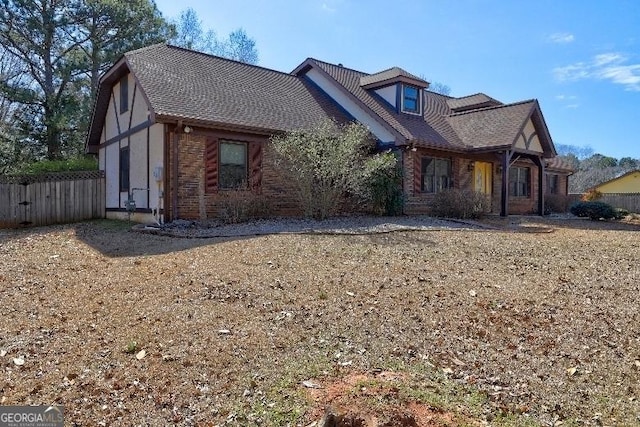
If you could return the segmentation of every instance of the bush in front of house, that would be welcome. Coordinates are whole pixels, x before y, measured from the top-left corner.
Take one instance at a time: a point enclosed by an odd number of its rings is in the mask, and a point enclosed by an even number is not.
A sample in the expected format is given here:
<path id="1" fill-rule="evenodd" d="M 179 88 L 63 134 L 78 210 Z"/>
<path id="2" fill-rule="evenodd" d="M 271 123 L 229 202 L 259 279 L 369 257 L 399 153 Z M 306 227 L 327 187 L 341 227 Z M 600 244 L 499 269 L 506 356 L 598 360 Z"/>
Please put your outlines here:
<path id="1" fill-rule="evenodd" d="M 570 200 L 570 196 L 559 194 L 545 194 L 545 214 L 560 213 L 566 213 L 568 210 Z"/>
<path id="2" fill-rule="evenodd" d="M 219 202 L 220 206 L 219 215 L 223 222 L 229 224 L 233 224 L 245 222 L 251 219 L 259 219 L 269 217 L 270 207 L 269 200 L 264 196 L 260 195 L 256 195 L 249 191 L 240 189 L 219 194 L 220 200 Z"/>
<path id="3" fill-rule="evenodd" d="M 383 177 L 391 173 L 397 163 L 396 158 L 392 152 L 375 153 L 376 144 L 368 129 L 362 125 L 354 122 L 344 125 L 329 121 L 310 129 L 295 130 L 272 138 L 273 164 L 295 188 L 297 198 L 306 217 L 325 219 L 337 213 L 346 194 L 361 201 L 365 204 L 373 205 L 374 193 L 371 186 L 375 176 Z"/>
<path id="4" fill-rule="evenodd" d="M 383 168 L 370 175 L 368 185 L 371 195 L 371 205 L 373 213 L 377 215 L 398 215 L 402 213 L 404 201 L 402 190 L 402 173 L 400 167 L 396 167 L 389 170 Z"/>
<path id="5" fill-rule="evenodd" d="M 624 218 L 628 216 L 630 216 L 631 213 L 627 210 L 622 208 L 615 208 L 615 211 L 616 215 L 615 219 L 619 220 Z"/>
<path id="6" fill-rule="evenodd" d="M 617 214 L 615 209 L 607 203 L 598 201 L 580 201 L 571 206 L 570 211 L 575 216 L 589 218 L 592 220 L 600 220 L 617 219 Z"/>
<path id="7" fill-rule="evenodd" d="M 481 218 L 488 210 L 488 201 L 487 196 L 479 192 L 469 190 L 453 189 L 449 189 L 436 193 L 431 203 L 431 214 L 436 217 L 466 219 L 474 219 Z"/>

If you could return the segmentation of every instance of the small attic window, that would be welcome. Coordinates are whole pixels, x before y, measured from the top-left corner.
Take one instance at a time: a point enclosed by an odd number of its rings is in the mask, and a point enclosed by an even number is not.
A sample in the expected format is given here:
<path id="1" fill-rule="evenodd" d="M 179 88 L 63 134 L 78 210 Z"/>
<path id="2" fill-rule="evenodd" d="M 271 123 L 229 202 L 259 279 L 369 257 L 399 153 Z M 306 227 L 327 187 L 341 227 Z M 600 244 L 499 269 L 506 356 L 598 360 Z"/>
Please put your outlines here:
<path id="1" fill-rule="evenodd" d="M 128 75 L 124 75 L 120 80 L 120 114 L 121 114 L 129 110 L 128 101 Z"/>
<path id="2" fill-rule="evenodd" d="M 407 113 L 416 114 L 421 114 L 420 95 L 419 97 L 420 91 L 419 87 L 403 84 L 402 87 L 402 111 Z"/>

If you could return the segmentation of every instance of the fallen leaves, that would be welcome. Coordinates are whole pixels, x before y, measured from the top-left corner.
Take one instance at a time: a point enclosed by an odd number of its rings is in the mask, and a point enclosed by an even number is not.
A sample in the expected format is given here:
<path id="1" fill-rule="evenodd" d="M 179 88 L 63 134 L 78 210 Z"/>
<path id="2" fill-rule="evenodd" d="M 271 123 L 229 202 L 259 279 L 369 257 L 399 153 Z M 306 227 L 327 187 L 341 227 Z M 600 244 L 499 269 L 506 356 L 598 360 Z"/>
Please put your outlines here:
<path id="1" fill-rule="evenodd" d="M 306 425 L 305 401 L 294 400 L 301 389 L 329 388 L 331 375 L 392 367 L 472 388 L 487 397 L 486 414 L 525 414 L 545 426 L 570 418 L 590 420 L 594 412 L 602 412 L 602 425 L 635 425 L 632 417 L 613 422 L 609 414 L 638 414 L 637 388 L 625 387 L 640 368 L 640 357 L 636 351 L 638 276 L 637 231 L 606 231 L 606 224 L 588 224 L 602 230 L 560 229 L 552 234 L 450 231 L 404 232 L 380 236 L 270 236 L 241 239 L 174 239 L 117 231 L 104 231 L 94 224 L 80 224 L 0 235 L 3 315 L 0 319 L 0 361 L 7 373 L 3 382 L 9 404 L 49 400 L 54 395 L 85 425 L 99 418 L 107 425 L 117 425 L 124 416 L 146 417 L 152 425 L 278 425 L 269 414 L 284 414 L 296 424 Z M 447 398 L 446 386 L 436 391 Z M 13 363 L 20 355 L 23 365 Z"/>

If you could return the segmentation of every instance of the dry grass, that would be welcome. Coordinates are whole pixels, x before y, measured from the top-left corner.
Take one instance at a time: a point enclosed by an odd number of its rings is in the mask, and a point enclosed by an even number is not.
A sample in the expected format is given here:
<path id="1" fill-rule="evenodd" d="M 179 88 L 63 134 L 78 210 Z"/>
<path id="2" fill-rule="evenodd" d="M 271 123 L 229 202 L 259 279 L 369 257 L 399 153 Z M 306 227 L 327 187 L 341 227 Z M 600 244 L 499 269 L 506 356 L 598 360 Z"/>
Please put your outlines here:
<path id="1" fill-rule="evenodd" d="M 363 236 L 279 235 L 248 238 L 186 240 L 128 232 L 121 223 L 106 221 L 22 231 L 0 231 L 0 294 L 3 300 L 0 333 L 1 366 L 0 397 L 2 404 L 56 403 L 65 405 L 67 425 L 309 425 L 327 403 L 300 384 L 307 379 L 325 387 L 355 375 L 392 371 L 399 377 L 394 386 L 372 384 L 388 392 L 381 397 L 362 392 L 362 383 L 344 391 L 376 414 L 421 403 L 446 412 L 433 425 L 470 425 L 485 419 L 496 425 L 629 425 L 640 425 L 640 313 L 640 225 L 596 222 L 493 222 L 504 230 L 405 232 Z M 12 359 L 23 358 L 24 366 L 17 366 Z"/>

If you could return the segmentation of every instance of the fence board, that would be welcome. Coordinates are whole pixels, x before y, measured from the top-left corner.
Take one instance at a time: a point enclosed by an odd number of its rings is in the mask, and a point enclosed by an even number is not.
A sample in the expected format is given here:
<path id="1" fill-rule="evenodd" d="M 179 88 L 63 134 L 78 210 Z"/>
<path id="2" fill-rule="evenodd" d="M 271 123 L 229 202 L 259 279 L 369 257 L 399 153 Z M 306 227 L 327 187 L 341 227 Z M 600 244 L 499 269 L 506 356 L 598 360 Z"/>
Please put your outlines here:
<path id="1" fill-rule="evenodd" d="M 104 173 L 99 171 L 92 172 L 49 174 L 43 177 L 23 176 L 0 176 L 0 228 L 18 227 L 22 225 L 36 226 L 79 221 L 88 219 L 105 217 L 105 184 Z"/>

